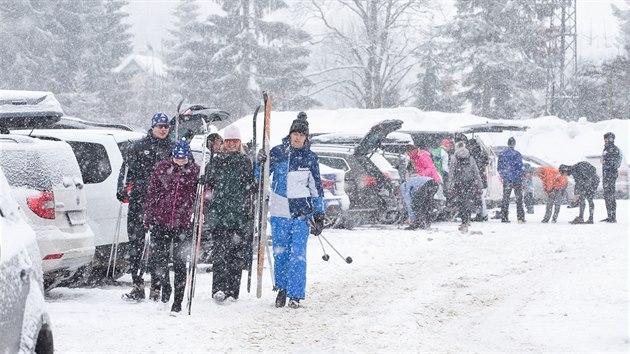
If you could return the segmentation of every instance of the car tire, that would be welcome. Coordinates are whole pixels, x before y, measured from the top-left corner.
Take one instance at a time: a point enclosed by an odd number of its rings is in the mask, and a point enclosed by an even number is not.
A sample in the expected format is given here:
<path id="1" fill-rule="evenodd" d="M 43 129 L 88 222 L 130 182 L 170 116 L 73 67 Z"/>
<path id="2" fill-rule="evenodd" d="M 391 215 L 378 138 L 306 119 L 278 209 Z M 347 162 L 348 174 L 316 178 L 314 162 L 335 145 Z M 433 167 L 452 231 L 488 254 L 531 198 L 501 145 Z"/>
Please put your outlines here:
<path id="1" fill-rule="evenodd" d="M 44 324 L 41 328 L 38 334 L 38 337 L 36 342 L 35 353 L 40 354 L 54 354 L 54 347 L 53 334 L 51 329 L 48 324 Z"/>

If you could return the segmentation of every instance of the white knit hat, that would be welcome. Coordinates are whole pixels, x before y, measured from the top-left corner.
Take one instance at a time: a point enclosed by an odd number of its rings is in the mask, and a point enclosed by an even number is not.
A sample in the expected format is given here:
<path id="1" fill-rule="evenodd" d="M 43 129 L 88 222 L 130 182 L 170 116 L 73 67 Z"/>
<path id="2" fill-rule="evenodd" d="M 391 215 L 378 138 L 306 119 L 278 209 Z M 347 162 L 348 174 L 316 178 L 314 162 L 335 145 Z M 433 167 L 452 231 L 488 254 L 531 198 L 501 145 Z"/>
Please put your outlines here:
<path id="1" fill-rule="evenodd" d="M 223 132 L 223 139 L 225 140 L 232 139 L 236 139 L 241 140 L 241 135 L 240 131 L 238 127 L 234 125 L 230 125 L 225 128 Z"/>

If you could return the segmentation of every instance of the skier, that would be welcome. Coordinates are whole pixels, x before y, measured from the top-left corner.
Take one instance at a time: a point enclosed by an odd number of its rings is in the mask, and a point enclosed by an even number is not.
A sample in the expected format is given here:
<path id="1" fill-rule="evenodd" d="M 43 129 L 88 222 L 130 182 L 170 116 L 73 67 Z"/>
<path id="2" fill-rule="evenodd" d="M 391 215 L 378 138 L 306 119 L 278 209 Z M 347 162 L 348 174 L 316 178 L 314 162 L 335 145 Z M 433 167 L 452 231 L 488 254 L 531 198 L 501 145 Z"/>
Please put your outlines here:
<path id="1" fill-rule="evenodd" d="M 161 161 L 154 170 L 148 187 L 145 208 L 144 227 L 151 230 L 151 285 L 150 300 L 158 301 L 161 288 L 162 292 L 162 302 L 167 303 L 170 297 L 171 289 L 168 265 L 171 242 L 173 247 L 174 291 L 174 300 L 170 311 L 174 315 L 180 312 L 185 290 L 186 276 L 186 260 L 190 250 L 192 236 L 191 229 L 191 218 L 195 202 L 197 183 L 200 167 L 190 160 L 192 150 L 187 142 L 183 140 L 176 143 L 172 151 L 172 158 Z"/>
<path id="2" fill-rule="evenodd" d="M 220 151 L 206 168 L 206 185 L 212 193 L 212 197 L 209 208 L 208 223 L 212 232 L 214 242 L 212 256 L 213 272 L 212 297 L 217 303 L 221 303 L 228 298 L 235 302 L 239 297 L 242 272 L 246 267 L 246 258 L 249 254 L 248 248 L 252 247 L 248 234 L 250 230 L 250 221 L 253 195 L 256 188 L 253 169 L 250 159 L 245 155 L 242 147 L 240 130 L 236 126 L 230 125 L 224 129 L 224 140 Z"/>
<path id="3" fill-rule="evenodd" d="M 499 153 L 497 169 L 500 176 L 503 182 L 503 197 L 501 205 L 501 222 L 506 223 L 510 222 L 508 217 L 509 213 L 509 199 L 513 189 L 516 198 L 517 216 L 518 223 L 525 223 L 525 218 L 523 204 L 522 182 L 523 170 L 522 155 L 514 148 L 516 143 L 515 138 L 511 137 L 508 140 L 508 148 Z"/>
<path id="4" fill-rule="evenodd" d="M 487 167 L 489 164 L 489 159 L 488 155 L 481 147 L 476 138 L 473 138 L 468 141 L 468 145 L 467 147 L 477 166 L 479 171 L 482 183 L 482 189 L 477 191 L 475 195 L 475 200 L 480 209 L 475 218 L 472 218 L 472 221 L 481 222 L 488 220 L 488 214 L 485 196 L 485 192 L 488 187 L 487 176 Z"/>
<path id="5" fill-rule="evenodd" d="M 316 236 L 322 233 L 324 218 L 323 193 L 317 155 L 311 151 L 308 139 L 309 129 L 306 113 L 300 112 L 291 125 L 288 136 L 282 139 L 282 143 L 272 148 L 269 155 L 272 180 L 270 199 L 270 210 L 274 259 L 275 283 L 278 290 L 275 307 L 284 307 L 289 296 L 289 307 L 298 309 L 300 300 L 305 299 L 306 273 L 306 249 L 309 230 L 309 219 L 313 217 L 313 225 L 310 232 Z M 267 156 L 260 150 L 257 160 L 259 164 L 264 162 Z"/>
<path id="6" fill-rule="evenodd" d="M 125 299 L 138 301 L 145 298 L 142 263 L 143 251 L 145 247 L 145 230 L 143 226 L 145 201 L 147 187 L 154 169 L 159 162 L 169 157 L 174 144 L 168 139 L 169 129 L 169 117 L 163 113 L 156 113 L 151 119 L 151 127 L 147 136 L 133 144 L 128 151 L 120 170 L 116 195 L 118 200 L 123 201 L 129 200 L 129 206 L 127 218 L 127 230 L 129 241 L 129 254 L 130 272 L 132 276 L 133 286 L 131 292 L 123 295 Z M 131 188 L 129 193 L 127 188 Z"/>
<path id="7" fill-rule="evenodd" d="M 467 148 L 464 140 L 460 140 L 455 143 L 455 151 L 449 163 L 449 171 L 451 171 L 448 189 L 453 196 L 455 202 L 459 208 L 459 215 L 462 222 L 459 228 L 460 231 L 467 232 L 470 225 L 471 206 L 474 198 L 474 193 L 481 190 L 483 186 L 478 167 L 475 161 Z"/>
<path id="8" fill-rule="evenodd" d="M 407 229 L 411 230 L 418 229 L 426 229 L 430 227 L 431 223 L 430 213 L 432 209 L 434 196 L 439 188 L 438 183 L 430 177 L 422 176 L 414 176 L 409 178 L 401 184 L 400 188 L 403 199 L 406 205 L 409 217 L 409 225 Z"/>
<path id="9" fill-rule="evenodd" d="M 442 179 L 435 166 L 432 158 L 430 153 L 425 150 L 424 142 L 420 141 L 418 147 L 412 144 L 406 145 L 406 152 L 415 167 L 416 174 L 419 176 L 424 176 L 433 178 L 437 183 L 442 183 Z"/>
<path id="10" fill-rule="evenodd" d="M 542 221 L 542 223 L 548 223 L 551 217 L 552 223 L 556 223 L 560 209 L 562 197 L 566 191 L 566 188 L 568 184 L 568 178 L 562 175 L 559 170 L 551 166 L 545 166 L 534 169 L 534 173 L 539 176 L 543 184 L 543 189 L 547 194 L 547 198 L 546 211 Z M 553 218 L 552 215 L 552 210 L 553 212 Z"/>
<path id="11" fill-rule="evenodd" d="M 599 178 L 597 175 L 596 168 L 586 161 L 583 161 L 571 166 L 567 165 L 560 165 L 559 170 L 563 176 L 573 176 L 575 181 L 574 194 L 574 199 L 577 199 L 579 204 L 579 216 L 569 223 L 574 224 L 593 224 L 594 208 L 593 198 L 599 183 Z M 585 200 L 588 201 L 589 207 L 589 219 L 585 222 L 584 220 Z"/>
<path id="12" fill-rule="evenodd" d="M 601 221 L 612 223 L 616 223 L 616 203 L 615 196 L 616 182 L 618 175 L 618 170 L 622 161 L 622 156 L 620 150 L 615 144 L 615 133 L 609 132 L 604 135 L 604 142 L 605 144 L 601 160 L 602 168 L 602 184 L 605 203 L 607 214 L 607 218 Z"/>

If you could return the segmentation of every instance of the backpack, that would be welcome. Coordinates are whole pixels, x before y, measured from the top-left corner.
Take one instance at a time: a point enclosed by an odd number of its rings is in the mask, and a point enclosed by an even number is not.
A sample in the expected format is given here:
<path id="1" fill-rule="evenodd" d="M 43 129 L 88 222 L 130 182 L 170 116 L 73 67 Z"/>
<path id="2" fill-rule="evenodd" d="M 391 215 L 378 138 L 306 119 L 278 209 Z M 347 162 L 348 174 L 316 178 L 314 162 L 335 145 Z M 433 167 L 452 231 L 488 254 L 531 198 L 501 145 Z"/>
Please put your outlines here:
<path id="1" fill-rule="evenodd" d="M 473 179 L 473 175 L 471 172 L 470 156 L 466 157 L 457 157 L 457 162 L 456 167 L 454 173 L 455 173 L 454 178 L 463 181 L 469 181 Z"/>

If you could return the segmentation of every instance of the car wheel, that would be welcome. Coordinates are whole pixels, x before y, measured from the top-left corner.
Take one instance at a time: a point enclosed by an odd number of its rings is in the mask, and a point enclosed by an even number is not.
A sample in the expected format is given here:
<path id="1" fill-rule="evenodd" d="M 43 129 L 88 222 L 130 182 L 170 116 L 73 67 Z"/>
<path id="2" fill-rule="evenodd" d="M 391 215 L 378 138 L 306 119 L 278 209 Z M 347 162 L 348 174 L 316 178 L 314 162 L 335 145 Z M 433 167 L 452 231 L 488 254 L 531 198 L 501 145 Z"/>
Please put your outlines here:
<path id="1" fill-rule="evenodd" d="M 48 324 L 44 324 L 38 333 L 38 337 L 36 342 L 35 353 L 40 354 L 53 354 L 54 352 L 53 332 Z"/>

